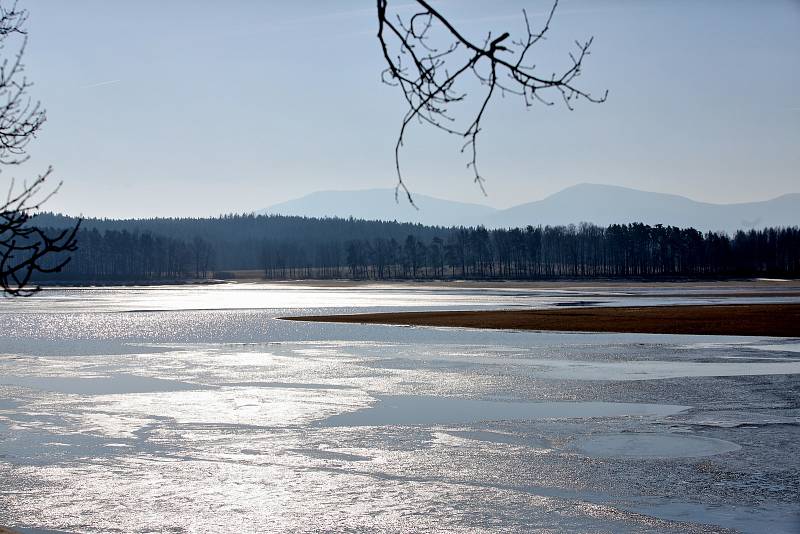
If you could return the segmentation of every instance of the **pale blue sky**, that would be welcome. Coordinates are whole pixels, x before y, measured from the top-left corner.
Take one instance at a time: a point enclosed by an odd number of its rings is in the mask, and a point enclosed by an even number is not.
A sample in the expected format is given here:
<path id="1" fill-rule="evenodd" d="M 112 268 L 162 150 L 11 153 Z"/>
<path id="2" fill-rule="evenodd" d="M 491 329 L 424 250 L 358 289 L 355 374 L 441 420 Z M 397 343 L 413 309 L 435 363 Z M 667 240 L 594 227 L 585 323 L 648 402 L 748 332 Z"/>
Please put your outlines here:
<path id="1" fill-rule="evenodd" d="M 55 210 L 101 216 L 207 215 L 254 210 L 317 190 L 393 187 L 393 145 L 403 108 L 398 90 L 379 83 L 383 65 L 377 43 L 373 0 L 272 2 L 187 0 L 120 2 L 101 0 L 21 0 L 30 11 L 27 74 L 36 84 L 32 93 L 46 105 L 50 117 L 39 139 L 30 146 L 32 162 L 14 173 L 22 177 L 52 163 L 65 188 L 47 206 Z M 764 199 L 800 189 L 800 2 L 793 0 L 562 0 L 550 40 L 540 49 L 541 65 L 562 65 L 572 39 L 596 35 L 581 83 L 587 89 L 611 91 L 607 104 L 579 104 L 572 113 L 562 106 L 525 108 L 517 100 L 497 100 L 485 119 L 481 150 L 488 199 L 473 185 L 457 140 L 421 127 L 412 128 L 403 157 L 409 187 L 418 193 L 503 207 L 539 198 L 579 182 L 598 182 L 685 195 L 702 201 L 731 202 Z M 443 1 L 438 8 L 477 38 L 487 29 L 517 28 L 523 6 L 536 15 L 546 12 L 550 4 L 543 0 Z"/>

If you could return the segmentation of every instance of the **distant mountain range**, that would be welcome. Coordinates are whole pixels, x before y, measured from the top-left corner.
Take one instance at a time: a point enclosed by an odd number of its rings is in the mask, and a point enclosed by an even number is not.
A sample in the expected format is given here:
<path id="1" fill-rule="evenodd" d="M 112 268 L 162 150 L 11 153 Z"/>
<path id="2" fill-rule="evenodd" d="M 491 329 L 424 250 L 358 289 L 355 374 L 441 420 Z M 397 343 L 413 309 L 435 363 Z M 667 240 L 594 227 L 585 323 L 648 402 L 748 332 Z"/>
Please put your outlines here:
<path id="1" fill-rule="evenodd" d="M 256 213 L 263 214 L 294 215 L 313 217 L 332 217 L 411 222 L 437 226 L 451 226 L 476 224 L 497 212 L 495 208 L 483 205 L 451 201 L 419 194 L 413 194 L 414 202 L 418 209 L 409 204 L 405 196 L 399 197 L 399 202 L 395 200 L 394 189 L 371 189 L 350 191 L 323 191 L 312 193 L 297 199 L 277 204 Z"/>
<path id="2" fill-rule="evenodd" d="M 578 184 L 540 200 L 526 203 L 505 209 L 497 209 L 484 205 L 455 202 L 419 194 L 413 196 L 418 210 L 403 199 L 396 204 L 393 189 L 379 189 L 348 191 L 322 191 L 266 208 L 257 213 L 321 217 L 325 216 L 374 220 L 393 220 L 443 226 L 474 225 L 482 224 L 488 227 L 523 227 L 529 225 L 555 225 L 589 222 L 604 226 L 615 223 L 639 222 L 711 230 L 732 232 L 741 229 L 800 225 L 800 193 L 787 194 L 767 201 L 731 204 L 715 204 L 696 201 L 677 195 L 648 192 L 617 186 L 593 184 Z"/>

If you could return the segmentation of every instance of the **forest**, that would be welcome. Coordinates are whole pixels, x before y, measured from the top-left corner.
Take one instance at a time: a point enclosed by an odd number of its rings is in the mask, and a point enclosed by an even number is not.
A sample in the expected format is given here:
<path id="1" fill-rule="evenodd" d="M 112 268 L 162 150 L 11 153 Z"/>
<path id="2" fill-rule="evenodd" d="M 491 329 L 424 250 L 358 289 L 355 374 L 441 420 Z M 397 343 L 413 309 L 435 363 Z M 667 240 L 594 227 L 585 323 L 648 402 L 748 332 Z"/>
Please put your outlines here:
<path id="1" fill-rule="evenodd" d="M 165 218 L 126 220 L 84 219 L 77 235 L 78 248 L 61 272 L 40 276 L 39 282 L 58 281 L 162 281 L 232 277 L 234 271 L 261 271 L 265 279 L 369 279 L 373 280 L 448 279 L 510 279 L 523 280 L 569 278 L 714 278 L 764 276 L 797 277 L 800 273 L 800 227 L 739 231 L 734 235 L 661 225 L 619 224 L 602 227 L 591 224 L 500 229 L 477 227 L 442 228 L 406 223 L 333 218 L 318 219 L 302 217 L 254 215 L 229 215 L 216 218 Z M 55 229 L 73 226 L 77 219 L 44 213 L 36 218 L 37 225 Z"/>

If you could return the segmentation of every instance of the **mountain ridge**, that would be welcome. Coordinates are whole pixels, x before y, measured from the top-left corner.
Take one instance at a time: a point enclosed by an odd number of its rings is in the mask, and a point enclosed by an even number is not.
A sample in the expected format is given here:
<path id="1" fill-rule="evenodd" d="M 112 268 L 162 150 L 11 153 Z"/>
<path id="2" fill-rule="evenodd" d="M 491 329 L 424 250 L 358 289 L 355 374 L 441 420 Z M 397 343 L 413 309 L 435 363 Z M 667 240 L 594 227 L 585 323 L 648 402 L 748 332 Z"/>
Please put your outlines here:
<path id="1" fill-rule="evenodd" d="M 786 193 L 768 200 L 722 204 L 694 200 L 681 195 L 645 191 L 621 186 L 591 183 L 580 183 L 561 190 L 542 199 L 523 203 L 503 209 L 475 203 L 457 202 L 420 194 L 413 195 L 417 210 L 402 199 L 395 203 L 394 189 L 340 190 L 319 191 L 260 210 L 255 213 L 325 217 L 333 217 L 410 222 L 440 226 L 470 226 L 483 225 L 490 228 L 577 224 L 581 222 L 588 222 L 603 226 L 634 222 L 696 228 L 703 231 L 723 231 L 731 233 L 741 229 L 800 225 L 800 193 Z"/>
<path id="2" fill-rule="evenodd" d="M 472 219 L 481 217 L 498 210 L 492 207 L 480 204 L 452 201 L 421 194 L 413 194 L 416 208 L 408 203 L 403 195 L 395 201 L 394 189 L 375 188 L 360 190 L 328 190 L 314 192 L 299 198 L 283 202 L 255 212 L 257 214 L 296 215 L 315 217 L 329 217 L 352 218 L 371 220 L 396 220 L 400 222 L 417 222 L 437 226 L 454 226 L 471 223 Z"/>

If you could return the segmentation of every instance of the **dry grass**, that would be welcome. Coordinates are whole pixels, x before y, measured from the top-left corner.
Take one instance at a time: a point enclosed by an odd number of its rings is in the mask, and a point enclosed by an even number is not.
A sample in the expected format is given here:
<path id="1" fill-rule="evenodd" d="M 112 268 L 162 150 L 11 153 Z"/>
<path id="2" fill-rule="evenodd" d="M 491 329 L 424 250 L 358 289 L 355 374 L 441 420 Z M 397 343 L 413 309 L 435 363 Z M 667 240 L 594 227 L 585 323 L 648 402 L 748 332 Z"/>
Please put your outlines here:
<path id="1" fill-rule="evenodd" d="M 678 306 L 577 308 L 553 310 L 512 310 L 379 313 L 346 315 L 285 317 L 290 320 L 355 323 L 409 325 L 499 329 L 599 332 L 761 336 L 800 337 L 800 304 L 733 304 L 729 305 L 686 305 Z"/>

